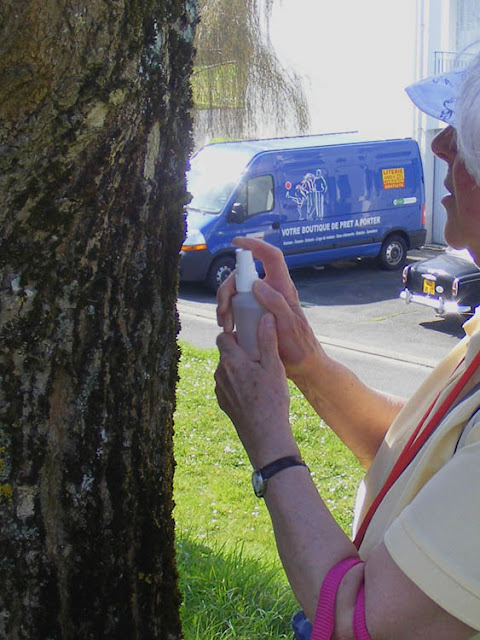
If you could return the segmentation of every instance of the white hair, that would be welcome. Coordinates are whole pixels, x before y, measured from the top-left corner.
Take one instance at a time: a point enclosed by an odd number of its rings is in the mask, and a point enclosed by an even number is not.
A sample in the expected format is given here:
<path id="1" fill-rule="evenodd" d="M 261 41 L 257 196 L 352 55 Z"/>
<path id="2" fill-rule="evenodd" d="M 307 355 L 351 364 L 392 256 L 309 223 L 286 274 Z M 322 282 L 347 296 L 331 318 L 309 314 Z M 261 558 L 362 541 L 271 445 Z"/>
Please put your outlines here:
<path id="1" fill-rule="evenodd" d="M 458 150 L 467 170 L 480 186 L 480 54 L 477 54 L 468 68 L 457 101 L 458 113 L 456 126 L 457 132 L 457 140 Z"/>

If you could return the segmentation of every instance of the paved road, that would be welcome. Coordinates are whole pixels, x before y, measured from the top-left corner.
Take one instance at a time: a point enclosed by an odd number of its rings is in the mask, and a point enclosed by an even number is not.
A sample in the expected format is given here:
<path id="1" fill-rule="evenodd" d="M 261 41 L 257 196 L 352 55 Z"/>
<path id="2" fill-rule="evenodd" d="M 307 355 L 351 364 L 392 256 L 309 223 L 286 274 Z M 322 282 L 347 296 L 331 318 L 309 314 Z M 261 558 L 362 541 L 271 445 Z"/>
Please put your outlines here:
<path id="1" fill-rule="evenodd" d="M 343 262 L 331 265 L 322 270 L 304 269 L 291 272 L 298 290 L 303 308 L 315 332 L 329 353 L 351 368 L 365 381 L 376 388 L 406 396 L 412 393 L 440 359 L 463 336 L 462 319 L 455 317 L 440 318 L 435 316 L 432 310 L 415 305 L 407 305 L 397 297 L 401 287 L 401 273 L 378 270 L 373 262 L 363 261 L 358 263 Z M 178 305 L 182 324 L 181 339 L 203 347 L 214 347 L 219 328 L 215 325 L 215 296 L 199 285 L 183 284 L 180 289 Z"/>

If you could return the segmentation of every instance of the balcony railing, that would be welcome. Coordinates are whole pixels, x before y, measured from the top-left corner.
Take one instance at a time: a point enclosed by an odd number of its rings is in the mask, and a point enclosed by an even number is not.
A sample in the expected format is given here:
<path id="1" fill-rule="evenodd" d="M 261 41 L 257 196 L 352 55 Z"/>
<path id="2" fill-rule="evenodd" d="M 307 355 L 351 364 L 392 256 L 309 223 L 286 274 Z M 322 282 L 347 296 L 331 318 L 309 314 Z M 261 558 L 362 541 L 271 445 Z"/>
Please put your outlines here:
<path id="1" fill-rule="evenodd" d="M 456 69 L 465 68 L 470 63 L 474 56 L 474 54 L 445 51 L 434 51 L 434 74 L 446 73 Z"/>

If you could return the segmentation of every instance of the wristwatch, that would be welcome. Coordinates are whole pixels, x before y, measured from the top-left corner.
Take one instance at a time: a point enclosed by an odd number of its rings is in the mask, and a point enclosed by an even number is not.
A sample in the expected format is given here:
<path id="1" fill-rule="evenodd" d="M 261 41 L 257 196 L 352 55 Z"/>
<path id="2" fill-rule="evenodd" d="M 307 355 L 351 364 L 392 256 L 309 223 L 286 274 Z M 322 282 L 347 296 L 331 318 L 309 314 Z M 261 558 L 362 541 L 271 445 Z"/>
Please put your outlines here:
<path id="1" fill-rule="evenodd" d="M 307 466 L 301 458 L 297 456 L 285 456 L 270 463 L 258 470 L 254 470 L 252 476 L 252 484 L 256 496 L 260 498 L 265 495 L 268 480 L 277 473 L 292 466 Z"/>

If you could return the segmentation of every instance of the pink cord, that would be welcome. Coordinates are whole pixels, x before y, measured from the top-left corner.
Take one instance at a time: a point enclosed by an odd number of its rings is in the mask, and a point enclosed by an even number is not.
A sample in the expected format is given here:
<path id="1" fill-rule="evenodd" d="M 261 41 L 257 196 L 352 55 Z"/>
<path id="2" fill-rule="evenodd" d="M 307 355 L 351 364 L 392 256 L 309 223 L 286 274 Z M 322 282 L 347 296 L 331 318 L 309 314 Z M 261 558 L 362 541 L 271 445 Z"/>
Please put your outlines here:
<path id="1" fill-rule="evenodd" d="M 364 585 L 363 582 L 358 592 L 353 615 L 353 625 L 355 640 L 371 640 L 366 626 L 365 607 L 365 592 Z"/>
<path id="2" fill-rule="evenodd" d="M 311 640 L 330 640 L 335 624 L 335 605 L 336 597 L 341 581 L 346 573 L 354 566 L 362 562 L 359 557 L 349 557 L 336 564 L 329 572 L 322 583 L 314 622 L 311 635 Z M 359 636 L 359 640 L 369 640 L 368 636 Z"/>

